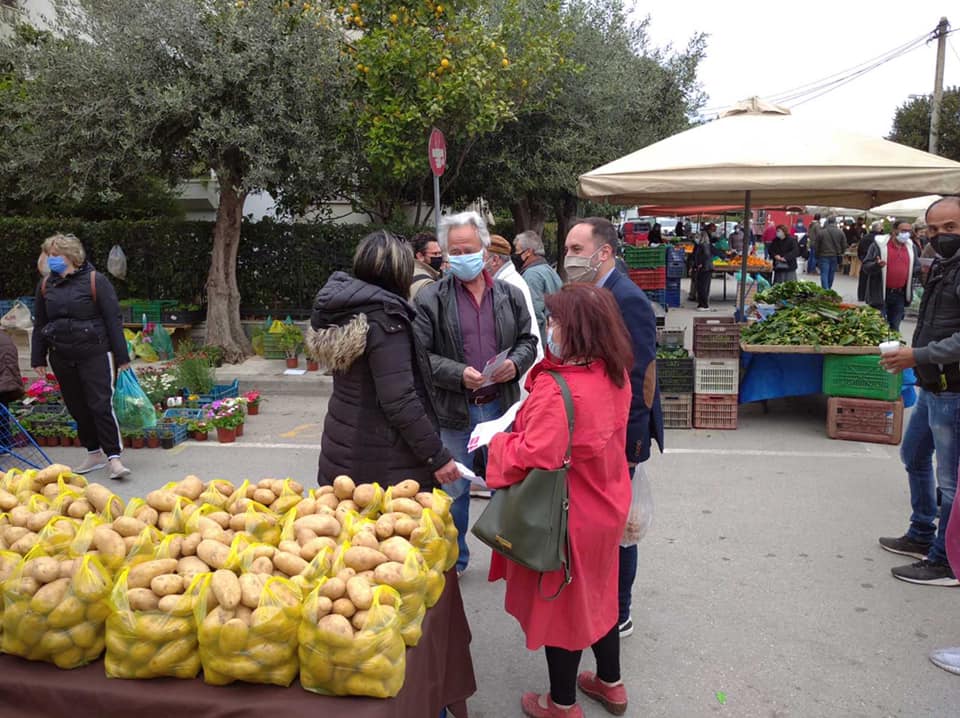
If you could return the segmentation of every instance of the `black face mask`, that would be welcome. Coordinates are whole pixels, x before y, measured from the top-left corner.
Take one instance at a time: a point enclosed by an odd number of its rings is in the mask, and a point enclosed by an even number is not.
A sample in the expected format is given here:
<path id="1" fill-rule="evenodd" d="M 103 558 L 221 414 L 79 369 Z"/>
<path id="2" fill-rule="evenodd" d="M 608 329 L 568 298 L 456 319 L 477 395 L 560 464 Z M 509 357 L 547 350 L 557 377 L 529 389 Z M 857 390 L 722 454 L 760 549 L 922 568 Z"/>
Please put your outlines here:
<path id="1" fill-rule="evenodd" d="M 945 259 L 951 259 L 960 249 L 960 234 L 950 234 L 942 233 L 930 239 L 930 242 L 938 253 Z"/>
<path id="2" fill-rule="evenodd" d="M 443 263 L 443 255 L 439 256 L 434 256 L 429 258 L 428 261 L 429 266 L 436 271 L 440 271 Z"/>
<path id="3" fill-rule="evenodd" d="M 511 254 L 510 256 L 511 260 L 518 272 L 522 269 L 524 265 L 524 261 L 519 254 Z"/>

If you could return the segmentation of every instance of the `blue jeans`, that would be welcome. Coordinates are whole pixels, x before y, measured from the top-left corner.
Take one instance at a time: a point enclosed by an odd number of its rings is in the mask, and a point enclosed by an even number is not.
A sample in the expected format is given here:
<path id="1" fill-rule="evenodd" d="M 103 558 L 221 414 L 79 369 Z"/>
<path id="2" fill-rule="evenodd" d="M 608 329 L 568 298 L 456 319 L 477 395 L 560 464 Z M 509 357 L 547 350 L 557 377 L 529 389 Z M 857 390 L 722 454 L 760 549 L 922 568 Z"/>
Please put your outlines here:
<path id="1" fill-rule="evenodd" d="M 468 440 L 476 424 L 498 418 L 502 414 L 499 398 L 489 403 L 477 406 L 473 404 L 469 404 L 469 414 L 470 426 L 465 430 L 441 429 L 441 438 L 444 445 L 450 452 L 455 460 L 472 469 L 472 452 L 467 451 Z M 464 571 L 469 561 L 469 552 L 466 537 L 469 526 L 470 482 L 465 478 L 442 487 L 454 499 L 451 509 L 451 514 L 458 532 L 459 557 L 456 566 L 456 571 Z"/>
<path id="2" fill-rule="evenodd" d="M 882 308 L 882 313 L 888 324 L 895 331 L 899 331 L 900 325 L 905 313 L 906 297 L 904 290 L 896 290 L 886 289 L 884 304 Z"/>
<path id="3" fill-rule="evenodd" d="M 818 263 L 820 274 L 821 287 L 825 289 L 831 289 L 833 285 L 836 272 L 838 265 L 838 259 L 835 255 L 831 257 L 823 257 L 819 258 Z"/>
<path id="4" fill-rule="evenodd" d="M 912 509 L 910 525 L 907 535 L 911 540 L 932 544 L 927 559 L 936 563 L 946 563 L 945 534 L 957 487 L 958 465 L 960 461 L 960 393 L 944 392 L 937 394 L 920 389 L 918 400 L 908 424 L 901 448 L 901 458 L 908 474 Z M 938 514 L 937 492 L 940 496 L 939 507 L 939 526 L 935 525 Z M 934 475 L 933 458 L 936 453 L 936 471 Z"/>
<path id="5" fill-rule="evenodd" d="M 619 606 L 618 625 L 623 623 L 631 616 L 632 590 L 638 569 L 638 546 L 635 544 L 627 547 L 619 546 L 619 568 L 618 585 L 619 595 L 618 600 Z"/>
<path id="6" fill-rule="evenodd" d="M 813 273 L 813 272 L 817 266 L 817 259 L 814 251 L 811 246 L 809 249 L 809 255 L 807 261 L 807 273 Z"/>

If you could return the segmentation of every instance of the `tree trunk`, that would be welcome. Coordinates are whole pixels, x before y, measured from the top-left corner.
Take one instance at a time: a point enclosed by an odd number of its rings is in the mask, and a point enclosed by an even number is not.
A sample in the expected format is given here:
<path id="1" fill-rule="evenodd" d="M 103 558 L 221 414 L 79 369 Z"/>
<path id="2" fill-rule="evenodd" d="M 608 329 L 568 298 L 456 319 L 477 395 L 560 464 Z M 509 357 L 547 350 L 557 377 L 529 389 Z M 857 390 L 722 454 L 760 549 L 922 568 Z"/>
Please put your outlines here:
<path id="1" fill-rule="evenodd" d="M 565 254 L 565 240 L 568 233 L 571 228 L 576 217 L 577 207 L 577 200 L 575 196 L 565 193 L 562 198 L 557 199 L 554 206 L 557 223 L 557 267 L 561 277 L 566 278 L 565 272 L 563 269 L 563 262 Z"/>
<path id="2" fill-rule="evenodd" d="M 238 250 L 241 234 L 242 211 L 246 194 L 237 191 L 235 182 L 229 176 L 222 176 L 220 183 L 220 196 L 214 232 L 214 239 L 207 285 L 208 304 L 206 328 L 206 344 L 224 347 L 224 360 L 236 364 L 252 353 L 252 347 L 243 330 L 240 318 L 240 296 L 236 275 Z"/>
<path id="3" fill-rule="evenodd" d="M 514 222 L 514 231 L 518 234 L 524 231 L 532 230 L 542 237 L 546 216 L 546 209 L 543 204 L 530 195 L 526 195 L 510 205 L 511 212 Z"/>

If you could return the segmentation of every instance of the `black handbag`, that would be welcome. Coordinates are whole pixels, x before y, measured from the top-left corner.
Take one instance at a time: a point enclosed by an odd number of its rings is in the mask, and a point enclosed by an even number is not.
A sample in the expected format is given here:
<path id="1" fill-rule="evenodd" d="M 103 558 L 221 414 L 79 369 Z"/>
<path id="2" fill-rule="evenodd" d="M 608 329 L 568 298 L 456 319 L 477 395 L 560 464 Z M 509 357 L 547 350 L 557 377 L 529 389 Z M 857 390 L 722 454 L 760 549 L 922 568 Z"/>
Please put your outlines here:
<path id="1" fill-rule="evenodd" d="M 489 504 L 473 526 L 472 531 L 477 538 L 505 557 L 527 568 L 540 573 L 540 583 L 544 573 L 564 569 L 564 581 L 555 593 L 546 600 L 553 600 L 572 581 L 571 556 L 567 526 L 569 505 L 567 481 L 567 473 L 571 458 L 574 421 L 574 408 L 568 385 L 560 374 L 549 370 L 548 374 L 557 382 L 563 396 L 567 418 L 569 437 L 563 465 L 556 469 L 531 469 L 523 481 L 494 492 Z"/>

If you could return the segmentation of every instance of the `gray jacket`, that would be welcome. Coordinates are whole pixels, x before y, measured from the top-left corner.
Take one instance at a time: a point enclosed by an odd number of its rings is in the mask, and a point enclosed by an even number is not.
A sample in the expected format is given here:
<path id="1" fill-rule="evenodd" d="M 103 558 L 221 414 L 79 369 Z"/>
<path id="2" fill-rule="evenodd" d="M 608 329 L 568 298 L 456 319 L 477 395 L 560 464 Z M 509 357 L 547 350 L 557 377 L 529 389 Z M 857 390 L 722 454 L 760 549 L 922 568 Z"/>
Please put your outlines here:
<path id="1" fill-rule="evenodd" d="M 542 257 L 540 260 L 524 268 L 521 273 L 530 288 L 535 314 L 535 318 L 539 328 L 541 337 L 545 337 L 545 326 L 546 314 L 544 297 L 559 290 L 562 285 L 562 281 L 558 274 Z"/>
<path id="2" fill-rule="evenodd" d="M 447 429 L 466 430 L 470 425 L 467 392 L 462 383 L 463 373 L 467 366 L 464 360 L 463 345 L 459 323 L 455 277 L 450 275 L 422 289 L 416 297 L 417 316 L 414 322 L 414 330 L 418 340 L 429 354 L 435 392 L 434 403 L 440 426 Z M 498 352 L 510 349 L 508 357 L 517 366 L 517 379 L 499 385 L 501 406 L 505 410 L 520 399 L 519 377 L 526 373 L 535 361 L 537 339 L 531 332 L 531 321 L 523 295 L 519 289 L 499 280 L 493 280 L 493 305 Z"/>
<path id="3" fill-rule="evenodd" d="M 842 230 L 834 224 L 828 224 L 826 227 L 821 229 L 814 241 L 814 249 L 817 259 L 832 257 L 842 257 L 846 251 L 847 245 L 846 238 Z"/>

